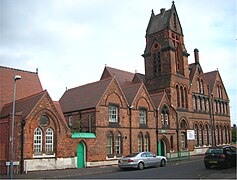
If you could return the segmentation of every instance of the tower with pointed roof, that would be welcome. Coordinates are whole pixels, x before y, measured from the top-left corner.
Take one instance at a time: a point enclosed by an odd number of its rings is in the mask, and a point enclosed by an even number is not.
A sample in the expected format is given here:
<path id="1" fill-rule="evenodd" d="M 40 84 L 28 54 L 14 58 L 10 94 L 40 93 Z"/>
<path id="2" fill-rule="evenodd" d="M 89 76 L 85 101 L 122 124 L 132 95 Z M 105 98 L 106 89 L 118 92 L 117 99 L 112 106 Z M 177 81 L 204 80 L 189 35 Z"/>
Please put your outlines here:
<path id="1" fill-rule="evenodd" d="M 145 63 L 145 72 L 146 86 L 149 92 L 151 93 L 159 91 L 165 89 L 169 97 L 172 101 L 172 96 L 175 96 L 175 85 L 181 83 L 188 88 L 189 83 L 188 76 L 189 78 L 188 69 L 188 54 L 184 44 L 184 37 L 182 28 L 179 19 L 175 6 L 174 2 L 169 10 L 161 9 L 159 14 L 155 15 L 153 10 L 147 27 L 146 34 L 146 45 L 145 50 L 143 55 Z M 173 101 L 172 104 L 177 105 Z"/>

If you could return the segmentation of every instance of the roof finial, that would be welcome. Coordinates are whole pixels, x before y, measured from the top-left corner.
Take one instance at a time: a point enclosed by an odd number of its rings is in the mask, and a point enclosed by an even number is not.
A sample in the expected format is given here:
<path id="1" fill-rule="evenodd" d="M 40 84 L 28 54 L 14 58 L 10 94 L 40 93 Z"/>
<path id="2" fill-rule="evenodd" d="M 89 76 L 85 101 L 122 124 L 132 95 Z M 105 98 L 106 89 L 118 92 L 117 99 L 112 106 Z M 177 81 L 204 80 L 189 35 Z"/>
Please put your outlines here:
<path id="1" fill-rule="evenodd" d="M 107 64 L 105 64 L 105 67 L 107 67 Z"/>
<path id="2" fill-rule="evenodd" d="M 151 12 L 152 14 L 153 15 L 154 15 L 154 11 L 153 8 Z"/>
<path id="3" fill-rule="evenodd" d="M 176 2 L 172 1 L 172 5 L 176 4 L 174 3 Z"/>
<path id="4" fill-rule="evenodd" d="M 36 74 L 38 74 L 38 68 L 36 68 Z"/>

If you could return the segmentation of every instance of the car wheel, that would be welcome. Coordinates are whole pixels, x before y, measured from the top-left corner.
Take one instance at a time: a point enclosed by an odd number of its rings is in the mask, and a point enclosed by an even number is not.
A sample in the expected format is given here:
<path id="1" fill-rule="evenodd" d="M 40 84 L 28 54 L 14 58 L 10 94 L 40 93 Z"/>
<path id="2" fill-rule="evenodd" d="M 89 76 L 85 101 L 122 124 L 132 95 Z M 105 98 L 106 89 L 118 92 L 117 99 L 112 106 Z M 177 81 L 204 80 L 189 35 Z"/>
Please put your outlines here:
<path id="1" fill-rule="evenodd" d="M 163 158 L 160 163 L 160 167 L 162 167 L 166 166 L 166 162 Z"/>
<path id="2" fill-rule="evenodd" d="M 138 165 L 138 169 L 140 170 L 144 169 L 144 165 L 141 161 Z"/>

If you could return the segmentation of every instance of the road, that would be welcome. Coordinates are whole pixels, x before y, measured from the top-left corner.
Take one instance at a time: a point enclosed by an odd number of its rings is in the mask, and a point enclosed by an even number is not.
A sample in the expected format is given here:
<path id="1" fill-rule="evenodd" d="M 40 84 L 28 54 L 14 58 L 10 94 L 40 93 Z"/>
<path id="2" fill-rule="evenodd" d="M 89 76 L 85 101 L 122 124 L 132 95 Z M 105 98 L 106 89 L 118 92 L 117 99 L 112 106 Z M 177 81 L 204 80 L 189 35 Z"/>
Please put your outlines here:
<path id="1" fill-rule="evenodd" d="M 132 178 L 133 179 L 147 179 L 151 178 L 162 179 L 178 179 L 176 178 L 183 179 L 213 179 L 211 178 L 220 179 L 229 179 L 233 178 L 233 180 L 236 176 L 236 169 L 234 168 L 224 170 L 220 170 L 216 168 L 210 169 L 205 169 L 203 162 L 203 160 L 195 160 L 197 161 L 185 162 L 181 162 L 169 164 L 165 167 L 152 168 L 148 168 L 143 170 L 119 170 L 119 169 L 113 172 L 96 174 L 83 176 L 77 177 L 79 176 L 72 176 L 69 178 L 95 179 L 128 179 Z"/>

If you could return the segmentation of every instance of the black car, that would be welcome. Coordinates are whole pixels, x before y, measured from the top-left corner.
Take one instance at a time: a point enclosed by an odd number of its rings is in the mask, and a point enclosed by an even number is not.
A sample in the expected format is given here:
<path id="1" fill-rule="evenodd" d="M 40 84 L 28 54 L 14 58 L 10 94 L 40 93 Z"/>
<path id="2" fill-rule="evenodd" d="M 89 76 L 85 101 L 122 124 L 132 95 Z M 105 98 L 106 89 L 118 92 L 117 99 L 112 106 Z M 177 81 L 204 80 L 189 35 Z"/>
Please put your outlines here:
<path id="1" fill-rule="evenodd" d="M 208 169 L 212 166 L 213 166 L 221 168 L 228 168 L 232 166 L 236 166 L 236 147 L 227 145 L 222 146 L 210 147 L 206 152 L 204 156 L 204 163 L 206 168 Z"/>

